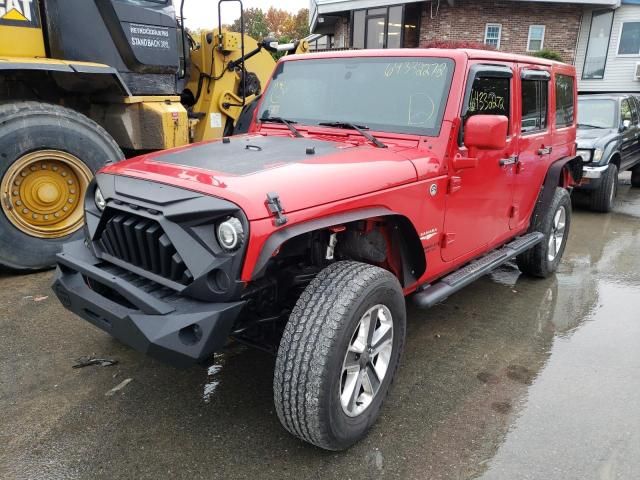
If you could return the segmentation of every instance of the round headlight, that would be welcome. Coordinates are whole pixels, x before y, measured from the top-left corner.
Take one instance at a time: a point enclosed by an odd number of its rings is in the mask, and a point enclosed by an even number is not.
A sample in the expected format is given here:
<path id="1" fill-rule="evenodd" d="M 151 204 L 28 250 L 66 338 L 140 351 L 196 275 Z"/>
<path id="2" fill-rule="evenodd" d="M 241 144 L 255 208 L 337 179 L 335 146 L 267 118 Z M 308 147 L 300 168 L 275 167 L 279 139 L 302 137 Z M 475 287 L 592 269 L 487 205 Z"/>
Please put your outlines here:
<path id="1" fill-rule="evenodd" d="M 233 251 L 239 248 L 244 240 L 244 233 L 242 224 L 238 218 L 230 217 L 218 225 L 217 234 L 218 241 L 224 250 Z"/>
<path id="2" fill-rule="evenodd" d="M 99 187 L 96 187 L 94 197 L 96 206 L 101 213 L 105 208 L 106 206 L 106 200 L 105 200 L 101 191 Z"/>

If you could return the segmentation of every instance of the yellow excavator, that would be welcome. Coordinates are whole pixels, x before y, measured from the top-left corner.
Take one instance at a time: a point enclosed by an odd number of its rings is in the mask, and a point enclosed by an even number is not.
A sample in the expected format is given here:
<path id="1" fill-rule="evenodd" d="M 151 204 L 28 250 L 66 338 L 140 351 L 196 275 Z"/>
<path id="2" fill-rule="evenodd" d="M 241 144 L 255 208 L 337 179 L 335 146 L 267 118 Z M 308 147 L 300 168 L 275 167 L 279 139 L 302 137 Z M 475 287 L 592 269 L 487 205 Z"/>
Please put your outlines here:
<path id="1" fill-rule="evenodd" d="M 177 6 L 170 0 L 0 0 L 0 265 L 14 270 L 35 270 L 51 265 L 62 243 L 82 233 L 84 193 L 96 170 L 106 163 L 144 152 L 182 146 L 194 142 L 219 138 L 245 128 L 251 107 L 274 68 L 273 52 L 306 53 L 310 47 L 305 39 L 285 45 L 266 39 L 259 42 L 244 34 L 244 20 L 241 13 L 241 32 L 231 32 L 221 27 L 221 5 L 226 2 L 237 2 L 242 10 L 241 0 L 219 0 L 218 5 L 218 28 L 194 38 L 183 27 L 184 0 Z"/>

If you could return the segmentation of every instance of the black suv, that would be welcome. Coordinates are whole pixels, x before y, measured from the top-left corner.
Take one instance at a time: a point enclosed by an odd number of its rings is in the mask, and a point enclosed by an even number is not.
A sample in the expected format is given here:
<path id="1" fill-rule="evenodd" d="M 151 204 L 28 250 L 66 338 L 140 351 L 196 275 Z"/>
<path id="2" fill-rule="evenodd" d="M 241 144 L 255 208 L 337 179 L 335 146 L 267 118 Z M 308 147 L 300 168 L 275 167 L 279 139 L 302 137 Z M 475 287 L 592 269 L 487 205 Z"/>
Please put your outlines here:
<path id="1" fill-rule="evenodd" d="M 577 135 L 578 153 L 585 163 L 583 179 L 579 189 L 589 191 L 591 208 L 596 211 L 607 212 L 611 210 L 616 196 L 619 171 L 632 170 L 632 186 L 640 188 L 640 100 L 633 95 L 617 94 L 580 95 L 578 109 L 578 131 Z"/>

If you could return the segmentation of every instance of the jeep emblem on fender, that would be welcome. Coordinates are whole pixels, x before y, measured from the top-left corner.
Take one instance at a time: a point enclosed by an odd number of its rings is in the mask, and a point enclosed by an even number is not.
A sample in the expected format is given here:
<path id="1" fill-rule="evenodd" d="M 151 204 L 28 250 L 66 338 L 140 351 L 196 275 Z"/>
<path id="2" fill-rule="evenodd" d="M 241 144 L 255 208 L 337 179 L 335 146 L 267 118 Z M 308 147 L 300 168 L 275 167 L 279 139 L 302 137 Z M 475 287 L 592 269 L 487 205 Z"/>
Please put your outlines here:
<path id="1" fill-rule="evenodd" d="M 429 192 L 432 197 L 436 195 L 438 191 L 438 189 L 437 184 L 432 184 L 430 187 Z"/>

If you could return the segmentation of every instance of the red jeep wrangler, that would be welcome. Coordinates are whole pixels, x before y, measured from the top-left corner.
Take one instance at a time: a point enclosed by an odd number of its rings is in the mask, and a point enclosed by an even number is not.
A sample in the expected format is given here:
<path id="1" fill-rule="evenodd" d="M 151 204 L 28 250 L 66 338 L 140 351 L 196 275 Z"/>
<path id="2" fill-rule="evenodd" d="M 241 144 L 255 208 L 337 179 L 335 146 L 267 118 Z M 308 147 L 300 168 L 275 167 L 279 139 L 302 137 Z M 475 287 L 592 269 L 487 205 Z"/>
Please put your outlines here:
<path id="1" fill-rule="evenodd" d="M 405 296 L 411 295 L 420 307 L 432 306 L 498 266 L 514 258 L 523 272 L 543 278 L 556 270 L 566 245 L 571 216 L 570 190 L 583 171 L 575 146 L 575 72 L 573 67 L 536 58 L 470 50 L 405 49 L 304 55 L 281 60 L 261 100 L 254 107 L 249 134 L 152 154 L 108 166 L 99 173 L 86 198 L 86 240 L 68 244 L 58 258 L 59 267 L 53 288 L 65 307 L 137 350 L 181 366 L 202 361 L 224 347 L 228 337 L 275 353 L 274 398 L 278 416 L 287 431 L 321 448 L 343 450 L 364 436 L 377 417 L 399 363 L 405 337 Z"/>

